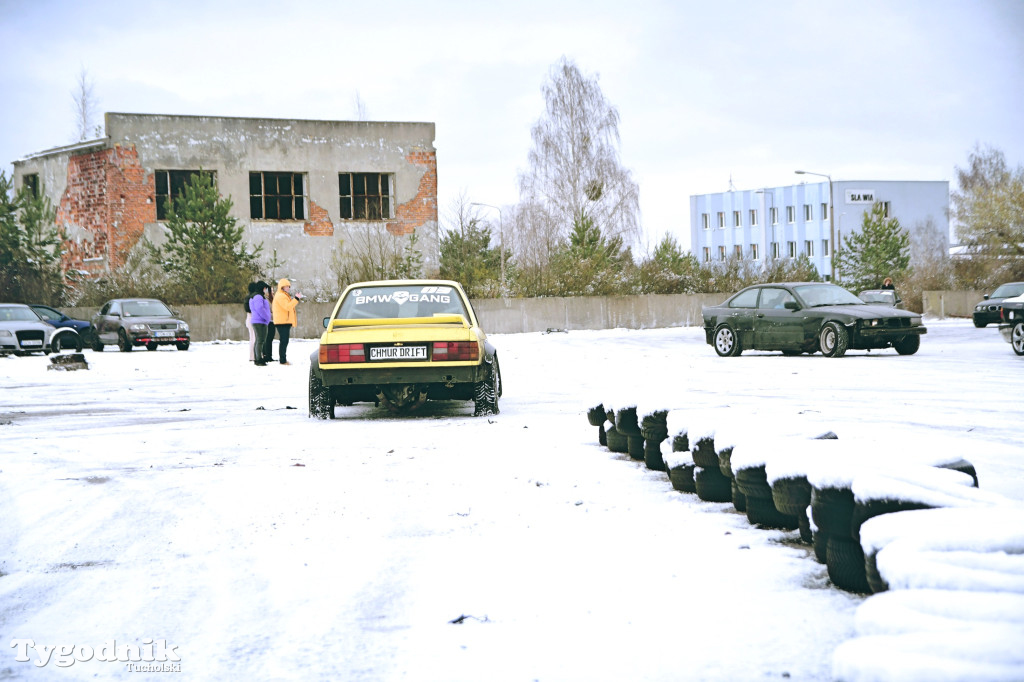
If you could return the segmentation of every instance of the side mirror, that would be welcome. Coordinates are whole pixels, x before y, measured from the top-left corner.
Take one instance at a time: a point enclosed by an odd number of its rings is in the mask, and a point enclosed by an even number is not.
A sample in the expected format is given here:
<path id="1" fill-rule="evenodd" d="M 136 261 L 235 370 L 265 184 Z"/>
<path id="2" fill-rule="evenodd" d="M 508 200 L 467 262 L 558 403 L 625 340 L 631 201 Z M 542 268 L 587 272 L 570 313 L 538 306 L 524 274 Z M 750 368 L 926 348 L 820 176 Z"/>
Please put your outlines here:
<path id="1" fill-rule="evenodd" d="M 323 320 L 323 326 L 325 329 L 328 328 L 329 322 L 330 322 L 330 318 L 328 317 L 324 317 Z"/>
<path id="2" fill-rule="evenodd" d="M 784 304 L 784 309 L 791 310 L 795 311 L 801 309 L 798 303 L 794 301 L 786 301 Z"/>

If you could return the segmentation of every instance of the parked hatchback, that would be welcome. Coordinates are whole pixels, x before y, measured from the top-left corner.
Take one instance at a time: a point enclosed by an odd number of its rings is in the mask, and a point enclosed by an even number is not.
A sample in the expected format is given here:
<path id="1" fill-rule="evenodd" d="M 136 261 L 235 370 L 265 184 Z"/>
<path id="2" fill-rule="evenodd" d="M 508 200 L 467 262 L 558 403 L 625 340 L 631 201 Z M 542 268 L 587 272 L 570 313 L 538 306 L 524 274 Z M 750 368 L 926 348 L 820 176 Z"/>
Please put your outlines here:
<path id="1" fill-rule="evenodd" d="M 984 296 L 984 300 L 975 305 L 972 316 L 975 327 L 982 328 L 991 323 L 1000 323 L 1000 304 L 1004 299 L 1019 296 L 1024 293 L 1024 282 L 1011 282 L 1000 285 L 992 294 Z"/>
<path id="2" fill-rule="evenodd" d="M 190 332 L 188 324 L 182 320 L 165 304 L 157 299 L 127 298 L 109 300 L 91 320 L 90 342 L 92 349 L 97 352 L 102 351 L 105 345 L 115 345 L 123 352 L 129 352 L 136 346 L 143 346 L 152 351 L 163 345 L 173 345 L 180 351 L 188 350 L 190 343 Z"/>

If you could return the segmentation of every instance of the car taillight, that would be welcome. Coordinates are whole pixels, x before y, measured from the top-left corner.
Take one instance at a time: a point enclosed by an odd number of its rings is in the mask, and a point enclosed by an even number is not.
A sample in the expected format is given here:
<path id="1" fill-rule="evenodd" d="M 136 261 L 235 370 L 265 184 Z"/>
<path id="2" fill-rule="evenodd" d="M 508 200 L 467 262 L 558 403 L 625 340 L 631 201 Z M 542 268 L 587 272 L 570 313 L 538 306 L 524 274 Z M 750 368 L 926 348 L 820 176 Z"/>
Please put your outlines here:
<path id="1" fill-rule="evenodd" d="M 476 341 L 466 342 L 461 341 L 459 342 L 434 342 L 433 347 L 433 361 L 475 361 L 479 359 L 479 345 Z"/>
<path id="2" fill-rule="evenodd" d="M 365 353 L 363 344 L 329 344 L 319 346 L 319 362 L 322 364 L 337 364 L 342 363 L 365 362 Z"/>

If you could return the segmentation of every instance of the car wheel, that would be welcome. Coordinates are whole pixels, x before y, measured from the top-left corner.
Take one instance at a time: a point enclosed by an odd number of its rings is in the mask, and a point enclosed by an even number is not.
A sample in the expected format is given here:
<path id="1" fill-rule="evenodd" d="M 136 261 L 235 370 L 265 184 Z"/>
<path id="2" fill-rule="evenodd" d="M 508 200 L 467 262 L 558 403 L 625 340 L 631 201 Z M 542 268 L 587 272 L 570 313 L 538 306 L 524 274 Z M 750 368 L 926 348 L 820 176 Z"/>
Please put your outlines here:
<path id="1" fill-rule="evenodd" d="M 843 356 L 847 351 L 849 340 L 849 334 L 845 327 L 834 321 L 825 323 L 819 334 L 819 346 L 820 350 L 824 356 L 837 358 Z"/>
<path id="2" fill-rule="evenodd" d="M 91 335 L 91 349 L 95 352 L 102 352 L 104 349 L 104 345 L 97 332 L 93 332 Z"/>
<path id="3" fill-rule="evenodd" d="M 156 351 L 158 347 L 158 344 L 154 342 L 146 343 L 146 347 L 147 351 Z"/>
<path id="4" fill-rule="evenodd" d="M 726 324 L 722 324 L 717 327 L 714 333 L 714 346 L 717 354 L 722 357 L 728 357 L 737 356 L 742 352 L 740 346 L 738 339 L 733 329 Z"/>
<path id="5" fill-rule="evenodd" d="M 496 356 L 491 363 L 485 363 L 484 379 L 474 384 L 474 416 L 480 416 L 499 413 L 498 400 L 500 393 L 500 374 L 497 364 Z"/>
<path id="6" fill-rule="evenodd" d="M 309 375 L 308 394 L 308 403 L 309 415 L 311 418 L 324 419 L 334 419 L 334 409 L 329 390 L 323 384 L 321 380 L 312 367 L 310 367 Z"/>
<path id="7" fill-rule="evenodd" d="M 920 336 L 913 335 L 911 336 L 905 336 L 894 343 L 894 347 L 898 354 L 903 355 L 913 355 L 920 349 Z"/>
<path id="8" fill-rule="evenodd" d="M 118 331 L 118 347 L 121 352 L 130 352 L 132 349 L 132 345 L 123 329 Z"/>
<path id="9" fill-rule="evenodd" d="M 190 346 L 190 341 L 185 341 L 176 343 L 176 347 L 178 351 L 187 351 Z"/>
<path id="10" fill-rule="evenodd" d="M 1024 322 L 1018 322 L 1012 327 L 1010 336 L 1011 340 L 1011 345 L 1015 354 L 1019 356 L 1024 355 Z"/>

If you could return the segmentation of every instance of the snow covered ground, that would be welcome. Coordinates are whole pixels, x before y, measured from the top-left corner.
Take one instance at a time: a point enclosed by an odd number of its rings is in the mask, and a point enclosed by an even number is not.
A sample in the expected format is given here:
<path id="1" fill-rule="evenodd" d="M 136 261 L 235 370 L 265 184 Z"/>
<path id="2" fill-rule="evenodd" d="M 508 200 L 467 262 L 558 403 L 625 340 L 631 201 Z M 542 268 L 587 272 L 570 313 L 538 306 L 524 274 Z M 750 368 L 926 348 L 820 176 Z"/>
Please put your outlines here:
<path id="1" fill-rule="evenodd" d="M 931 320 L 918 355 L 852 352 L 842 359 L 758 353 L 718 359 L 698 328 L 496 335 L 505 389 L 500 415 L 473 419 L 471 404 L 428 404 L 417 416 L 398 418 L 368 404 L 338 409 L 336 421 L 310 420 L 306 408 L 307 360 L 315 340 L 292 341 L 292 366 L 252 367 L 244 343 L 198 343 L 189 351 L 85 352 L 89 371 L 48 371 L 46 357 L 0 359 L 0 679 L 124 679 L 152 666 L 180 670 L 180 679 L 487 680 L 832 680 L 834 651 L 855 636 L 857 609 L 866 599 L 834 588 L 796 532 L 757 530 L 729 506 L 673 491 L 666 476 L 600 446 L 585 409 L 618 396 L 669 409 L 706 410 L 724 419 L 787 424 L 813 416 L 842 438 L 888 431 L 941 443 L 975 463 L 982 488 L 1024 502 L 1024 424 L 1020 417 L 1021 363 L 995 329 L 976 329 L 965 320 Z M 129 644 L 154 661 L 112 661 Z"/>

